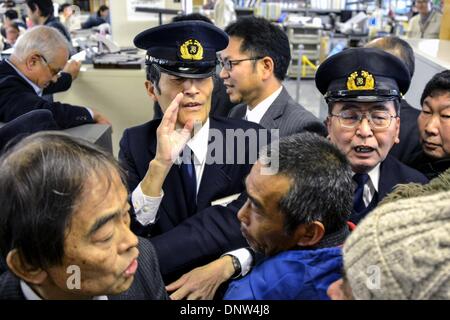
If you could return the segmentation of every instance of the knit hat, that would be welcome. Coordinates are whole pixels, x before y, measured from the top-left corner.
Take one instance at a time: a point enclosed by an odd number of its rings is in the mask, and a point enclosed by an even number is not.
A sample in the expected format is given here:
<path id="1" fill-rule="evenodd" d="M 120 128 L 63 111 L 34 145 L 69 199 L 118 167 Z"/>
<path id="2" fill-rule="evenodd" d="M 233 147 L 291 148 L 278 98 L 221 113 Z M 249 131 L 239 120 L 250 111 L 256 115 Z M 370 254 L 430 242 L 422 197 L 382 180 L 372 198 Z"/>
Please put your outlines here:
<path id="1" fill-rule="evenodd" d="M 435 194 L 400 200 L 383 205 L 375 210 L 362 221 L 345 242 L 343 250 L 345 272 L 355 299 L 450 299 L 450 192 L 446 191 Z"/>

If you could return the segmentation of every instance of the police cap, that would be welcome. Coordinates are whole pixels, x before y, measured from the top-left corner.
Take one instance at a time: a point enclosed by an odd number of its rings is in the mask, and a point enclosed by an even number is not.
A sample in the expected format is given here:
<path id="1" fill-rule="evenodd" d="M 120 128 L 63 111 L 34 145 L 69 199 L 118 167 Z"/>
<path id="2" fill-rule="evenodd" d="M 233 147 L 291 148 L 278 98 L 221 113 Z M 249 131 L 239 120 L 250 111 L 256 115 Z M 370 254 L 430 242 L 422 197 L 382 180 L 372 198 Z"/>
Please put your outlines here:
<path id="1" fill-rule="evenodd" d="M 134 43 L 136 47 L 147 50 L 146 63 L 148 65 L 157 64 L 163 73 L 164 72 L 182 77 L 191 78 L 203 78 L 208 77 L 214 74 L 217 61 L 217 57 L 216 53 L 226 48 L 228 44 L 228 35 L 223 31 L 210 23 L 195 20 L 197 21 L 183 21 L 166 24 L 143 31 L 134 38 Z"/>
<path id="2" fill-rule="evenodd" d="M 410 84 L 410 75 L 408 69 L 402 61 L 393 55 L 379 49 L 373 48 L 351 48 L 334 55 L 325 60 L 319 67 L 316 73 L 315 79 L 317 88 L 324 96 L 327 102 L 334 101 L 346 101 L 369 102 L 392 100 L 399 98 L 407 92 Z"/>

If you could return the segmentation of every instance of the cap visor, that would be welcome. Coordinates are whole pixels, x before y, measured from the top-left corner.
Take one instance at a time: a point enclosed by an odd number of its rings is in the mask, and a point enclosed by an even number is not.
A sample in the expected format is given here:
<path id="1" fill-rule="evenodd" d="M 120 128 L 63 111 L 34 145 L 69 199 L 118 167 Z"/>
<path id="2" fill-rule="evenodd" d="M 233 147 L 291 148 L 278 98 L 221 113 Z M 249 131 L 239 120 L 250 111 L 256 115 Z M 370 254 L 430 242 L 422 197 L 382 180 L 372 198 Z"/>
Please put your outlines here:
<path id="1" fill-rule="evenodd" d="M 188 73 L 170 70 L 167 69 L 160 66 L 159 66 L 162 72 L 179 77 L 186 78 L 198 79 L 207 78 L 213 76 L 215 73 L 215 67 L 211 69 L 207 70 L 204 70 L 204 72 L 198 73 Z"/>

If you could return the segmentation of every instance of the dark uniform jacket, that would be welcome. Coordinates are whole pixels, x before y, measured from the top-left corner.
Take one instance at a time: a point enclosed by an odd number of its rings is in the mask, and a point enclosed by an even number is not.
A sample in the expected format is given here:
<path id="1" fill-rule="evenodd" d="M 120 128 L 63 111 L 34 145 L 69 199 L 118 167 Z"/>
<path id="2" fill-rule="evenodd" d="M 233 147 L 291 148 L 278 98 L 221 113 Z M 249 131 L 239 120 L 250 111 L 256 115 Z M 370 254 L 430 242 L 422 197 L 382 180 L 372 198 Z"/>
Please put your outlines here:
<path id="1" fill-rule="evenodd" d="M 208 153 L 215 147 L 222 147 L 221 152 L 226 156 L 234 155 L 232 164 L 223 160 L 223 164 L 208 164 L 208 159 L 205 165 L 197 197 L 197 210 L 193 213 L 189 212 L 188 200 L 184 190 L 178 165 L 173 165 L 168 174 L 163 185 L 164 196 L 159 208 L 155 224 L 145 231 L 140 230 L 135 226 L 135 232 L 143 233 L 149 236 L 157 251 L 163 276 L 171 274 L 189 271 L 194 267 L 208 262 L 216 258 L 226 251 L 246 246 L 246 242 L 240 231 L 240 224 L 236 216 L 238 211 L 245 201 L 245 194 L 241 195 L 239 199 L 232 202 L 226 207 L 218 205 L 211 206 L 211 202 L 232 195 L 242 193 L 245 189 L 244 180 L 253 165 L 247 161 L 243 164 L 236 164 L 236 158 L 245 154 L 248 159 L 249 147 L 247 140 L 240 152 L 236 152 L 236 145 L 232 151 L 229 145 L 225 147 L 225 139 L 222 141 L 208 144 Z M 155 157 L 157 141 L 156 130 L 161 120 L 153 120 L 143 125 L 125 130 L 120 146 L 119 160 L 128 174 L 128 184 L 130 192 L 134 190 L 146 174 L 150 161 Z M 225 129 L 263 129 L 259 125 L 241 120 L 214 117 L 210 117 L 210 129 L 218 129 L 225 138 Z M 253 162 L 257 157 L 257 146 L 252 144 L 254 156 Z"/>
<path id="2" fill-rule="evenodd" d="M 384 161 L 380 164 L 380 175 L 379 179 L 378 192 L 376 193 L 368 207 L 363 211 L 358 213 L 353 211 L 350 217 L 350 221 L 356 224 L 378 205 L 378 203 L 389 193 L 390 193 L 397 184 L 416 183 L 426 184 L 428 180 L 423 174 L 416 170 L 405 165 L 393 157 L 388 155 Z"/>

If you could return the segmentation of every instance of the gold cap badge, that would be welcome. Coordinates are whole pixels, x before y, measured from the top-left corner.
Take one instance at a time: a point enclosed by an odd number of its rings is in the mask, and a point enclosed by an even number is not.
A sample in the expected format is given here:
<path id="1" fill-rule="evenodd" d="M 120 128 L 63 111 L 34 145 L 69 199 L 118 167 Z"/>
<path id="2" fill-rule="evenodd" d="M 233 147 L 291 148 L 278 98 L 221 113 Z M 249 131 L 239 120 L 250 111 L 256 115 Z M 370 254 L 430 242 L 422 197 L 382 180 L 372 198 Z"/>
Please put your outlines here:
<path id="1" fill-rule="evenodd" d="M 198 41 L 194 39 L 190 39 L 186 41 L 180 47 L 181 58 L 185 60 L 202 60 L 203 58 L 203 48 L 199 41 Z"/>
<path id="2" fill-rule="evenodd" d="M 375 81 L 373 77 L 369 72 L 362 70 L 360 71 L 356 71 L 350 74 L 347 81 L 347 89 L 350 90 L 374 90 L 375 88 Z"/>

